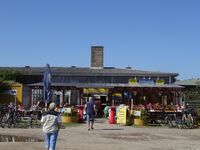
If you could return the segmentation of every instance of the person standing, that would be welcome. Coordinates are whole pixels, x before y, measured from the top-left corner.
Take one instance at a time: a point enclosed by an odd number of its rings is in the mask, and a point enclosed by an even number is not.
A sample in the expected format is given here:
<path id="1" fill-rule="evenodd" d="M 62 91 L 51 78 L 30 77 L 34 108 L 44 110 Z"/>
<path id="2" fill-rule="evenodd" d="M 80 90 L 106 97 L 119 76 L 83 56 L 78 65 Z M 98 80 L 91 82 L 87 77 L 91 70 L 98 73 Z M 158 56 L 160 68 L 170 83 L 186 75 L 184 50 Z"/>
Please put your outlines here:
<path id="1" fill-rule="evenodd" d="M 59 130 L 61 126 L 61 117 L 59 113 L 60 112 L 55 111 L 56 108 L 56 104 L 55 103 L 51 103 L 49 106 L 49 110 L 47 112 L 43 113 L 41 120 L 41 122 L 43 125 L 43 131 L 45 135 L 45 146 L 47 149 L 48 150 L 55 150 L 58 134 Z"/>
<path id="2" fill-rule="evenodd" d="M 86 115 L 87 117 L 88 131 L 91 129 L 95 129 L 93 127 L 94 123 L 95 109 L 95 105 L 93 97 L 89 97 L 89 101 L 86 103 L 85 108 Z"/>
<path id="3" fill-rule="evenodd" d="M 105 108 L 104 109 L 104 116 L 106 119 L 109 115 L 109 111 L 110 107 L 106 104 Z"/>

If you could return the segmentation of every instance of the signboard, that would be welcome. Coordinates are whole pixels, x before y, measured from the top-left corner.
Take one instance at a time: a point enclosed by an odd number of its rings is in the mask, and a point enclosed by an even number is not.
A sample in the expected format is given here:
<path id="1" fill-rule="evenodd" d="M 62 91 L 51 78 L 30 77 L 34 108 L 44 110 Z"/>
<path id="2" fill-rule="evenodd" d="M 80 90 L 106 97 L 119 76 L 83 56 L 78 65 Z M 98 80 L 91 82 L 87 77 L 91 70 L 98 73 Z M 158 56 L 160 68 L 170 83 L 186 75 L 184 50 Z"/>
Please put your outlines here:
<path id="1" fill-rule="evenodd" d="M 156 79 L 156 84 L 159 85 L 164 85 L 164 83 L 165 83 L 163 79 L 158 79 L 157 81 Z"/>
<path id="2" fill-rule="evenodd" d="M 113 93 L 112 96 L 121 97 L 122 97 L 122 93 Z"/>
<path id="3" fill-rule="evenodd" d="M 84 88 L 83 91 L 84 94 L 108 94 L 108 89 L 104 88 Z"/>
<path id="4" fill-rule="evenodd" d="M 141 111 L 139 110 L 134 110 L 134 116 L 141 117 Z"/>
<path id="5" fill-rule="evenodd" d="M 128 80 L 129 85 L 130 84 L 137 84 L 137 79 L 131 78 Z"/>
<path id="6" fill-rule="evenodd" d="M 155 84 L 154 80 L 146 79 L 141 79 L 137 82 L 139 82 L 139 84 L 152 84 L 150 85 Z"/>
<path id="7" fill-rule="evenodd" d="M 16 89 L 13 89 L 6 91 L 5 94 L 13 95 L 16 96 L 17 94 L 17 90 Z"/>
<path id="8" fill-rule="evenodd" d="M 22 84 L 16 83 L 11 84 L 9 85 L 9 89 L 5 91 L 1 94 L 0 99 L 1 103 L 8 103 L 12 101 L 13 102 L 17 100 L 18 103 L 24 104 L 24 101 L 22 101 L 23 97 L 23 89 L 24 89 Z"/>
<path id="9" fill-rule="evenodd" d="M 125 106 L 121 108 L 120 109 L 117 114 L 117 123 L 120 124 L 126 124 L 126 106 Z"/>
<path id="10" fill-rule="evenodd" d="M 67 113 L 72 113 L 72 112 L 71 108 L 65 108 L 64 112 Z"/>

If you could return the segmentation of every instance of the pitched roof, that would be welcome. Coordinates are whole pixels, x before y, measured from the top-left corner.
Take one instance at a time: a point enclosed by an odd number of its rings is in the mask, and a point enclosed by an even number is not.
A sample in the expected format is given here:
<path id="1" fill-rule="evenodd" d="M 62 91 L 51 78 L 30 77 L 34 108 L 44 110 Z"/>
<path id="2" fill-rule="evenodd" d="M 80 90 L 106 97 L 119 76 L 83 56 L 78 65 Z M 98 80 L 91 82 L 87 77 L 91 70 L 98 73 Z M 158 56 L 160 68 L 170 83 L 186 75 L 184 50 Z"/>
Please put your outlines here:
<path id="1" fill-rule="evenodd" d="M 173 84 L 179 85 L 186 86 L 195 86 L 199 85 L 200 87 L 200 79 L 188 79 L 186 80 L 177 81 Z"/>
<path id="2" fill-rule="evenodd" d="M 147 75 L 156 76 L 171 76 L 175 77 L 179 75 L 178 73 L 172 73 L 162 72 L 156 71 L 158 72 L 152 71 L 147 71 L 131 69 L 126 69 L 110 67 L 105 67 L 101 69 L 84 67 L 77 67 L 74 66 L 70 67 L 51 67 L 51 71 L 53 75 L 63 75 L 71 76 L 69 75 L 77 76 L 92 76 L 96 75 L 101 76 L 134 76 L 132 75 L 139 76 L 149 76 Z M 0 70 L 7 70 L 18 71 L 25 75 L 43 75 L 45 70 L 45 67 L 31 67 L 28 66 L 24 67 L 0 67 Z"/>

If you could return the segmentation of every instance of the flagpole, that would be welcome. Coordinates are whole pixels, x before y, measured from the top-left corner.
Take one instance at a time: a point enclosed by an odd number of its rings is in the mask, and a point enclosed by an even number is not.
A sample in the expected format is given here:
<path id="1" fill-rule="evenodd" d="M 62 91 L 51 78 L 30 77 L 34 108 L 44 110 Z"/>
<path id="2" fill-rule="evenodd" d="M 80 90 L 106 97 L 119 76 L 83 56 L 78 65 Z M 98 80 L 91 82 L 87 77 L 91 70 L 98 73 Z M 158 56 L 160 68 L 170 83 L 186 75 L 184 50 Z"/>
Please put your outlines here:
<path id="1" fill-rule="evenodd" d="M 45 91 L 45 75 L 44 75 L 43 82 L 44 84 L 43 84 L 43 99 L 45 103 L 45 108 L 44 109 L 45 111 L 47 111 L 47 103 L 46 103 L 46 96 L 45 96 L 46 91 Z M 46 69 L 45 69 L 45 72 L 46 72 Z M 45 73 L 44 74 L 45 74 Z"/>
<path id="2" fill-rule="evenodd" d="M 45 111 L 49 110 L 47 108 L 47 102 L 45 102 Z"/>

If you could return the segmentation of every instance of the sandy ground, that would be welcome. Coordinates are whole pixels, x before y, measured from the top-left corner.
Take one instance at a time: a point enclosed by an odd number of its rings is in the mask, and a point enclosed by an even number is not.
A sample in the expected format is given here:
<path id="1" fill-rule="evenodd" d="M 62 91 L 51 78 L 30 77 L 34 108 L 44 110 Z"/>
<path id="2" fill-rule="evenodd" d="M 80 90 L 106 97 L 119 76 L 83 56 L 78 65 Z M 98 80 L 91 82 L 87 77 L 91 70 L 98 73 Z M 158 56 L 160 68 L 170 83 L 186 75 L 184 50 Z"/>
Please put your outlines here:
<path id="1" fill-rule="evenodd" d="M 95 129 L 90 131 L 87 130 L 87 124 L 82 124 L 79 126 L 73 127 L 69 127 L 60 130 L 59 136 L 57 144 L 56 150 L 200 150 L 200 129 L 180 129 L 161 127 L 138 127 L 128 126 L 112 125 L 108 123 L 105 119 L 97 119 L 95 123 Z M 0 142 L 0 150 L 46 150 L 43 142 L 7 142 Z M 0 128 L 0 135 L 6 135 L 4 134 L 23 136 L 34 137 L 38 139 L 43 139 L 43 134 L 41 129 L 4 129 Z"/>

